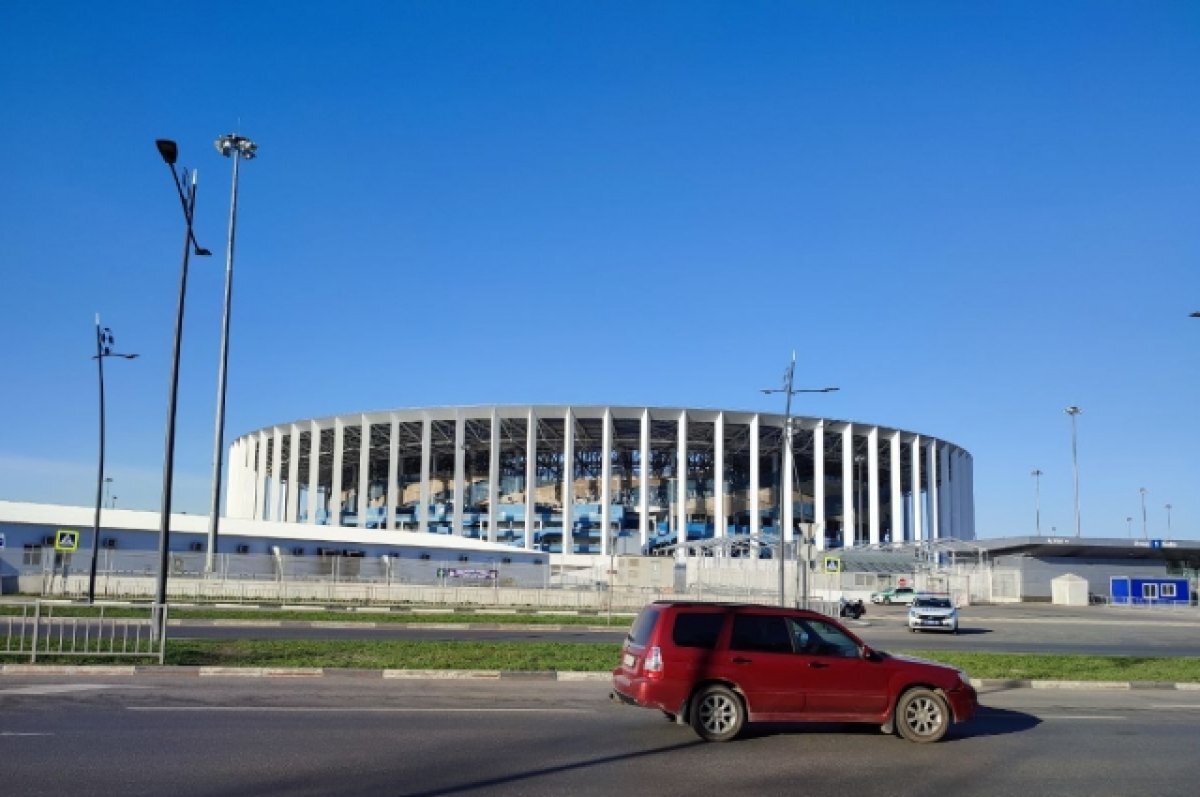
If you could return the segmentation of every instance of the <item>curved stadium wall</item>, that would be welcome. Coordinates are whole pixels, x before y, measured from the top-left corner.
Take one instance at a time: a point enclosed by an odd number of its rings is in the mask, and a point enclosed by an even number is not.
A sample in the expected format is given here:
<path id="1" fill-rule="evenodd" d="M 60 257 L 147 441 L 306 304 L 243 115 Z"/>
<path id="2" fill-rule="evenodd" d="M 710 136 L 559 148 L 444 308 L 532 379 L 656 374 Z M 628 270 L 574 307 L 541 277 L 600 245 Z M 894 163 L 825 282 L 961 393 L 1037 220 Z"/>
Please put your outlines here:
<path id="1" fill-rule="evenodd" d="M 228 517 L 374 529 L 392 529 L 460 535 L 541 551 L 606 554 L 632 539 L 642 548 L 733 535 L 793 539 L 801 525 L 811 523 L 818 549 L 974 537 L 972 455 L 957 445 L 920 433 L 844 420 L 791 416 L 792 447 L 785 446 L 784 415 L 707 409 L 544 405 L 421 408 L 335 416 L 270 426 L 238 437 L 229 447 Z"/>

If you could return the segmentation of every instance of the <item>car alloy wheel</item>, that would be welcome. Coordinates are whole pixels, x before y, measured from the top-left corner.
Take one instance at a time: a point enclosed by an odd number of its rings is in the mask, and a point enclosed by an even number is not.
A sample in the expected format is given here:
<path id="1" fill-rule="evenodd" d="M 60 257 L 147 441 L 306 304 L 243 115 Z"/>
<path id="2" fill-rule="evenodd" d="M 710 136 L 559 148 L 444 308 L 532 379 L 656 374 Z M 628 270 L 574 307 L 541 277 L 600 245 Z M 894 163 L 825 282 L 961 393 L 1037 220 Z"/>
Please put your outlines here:
<path id="1" fill-rule="evenodd" d="M 925 688 L 913 688 L 903 694 L 897 706 L 897 726 L 902 736 L 911 741 L 921 743 L 936 742 L 943 738 L 947 731 L 950 723 L 949 709 L 943 697 L 935 691 Z"/>
<path id="2" fill-rule="evenodd" d="M 691 725 L 698 736 L 707 741 L 720 742 L 731 740 L 741 732 L 745 722 L 745 709 L 738 695 L 727 687 L 714 685 L 705 688 L 697 694 L 690 712 Z"/>

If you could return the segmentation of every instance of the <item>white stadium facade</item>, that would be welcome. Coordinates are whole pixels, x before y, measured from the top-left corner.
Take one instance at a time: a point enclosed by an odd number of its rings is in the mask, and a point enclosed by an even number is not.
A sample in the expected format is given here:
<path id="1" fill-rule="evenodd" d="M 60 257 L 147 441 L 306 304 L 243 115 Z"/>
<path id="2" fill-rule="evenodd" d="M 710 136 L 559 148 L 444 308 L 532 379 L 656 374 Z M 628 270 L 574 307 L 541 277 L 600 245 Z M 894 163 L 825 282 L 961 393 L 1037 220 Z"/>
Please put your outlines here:
<path id="1" fill-rule="evenodd" d="M 273 425 L 239 436 L 229 448 L 225 515 L 230 519 L 300 525 L 310 540 L 335 527 L 368 535 L 395 531 L 450 535 L 541 552 L 602 556 L 706 539 L 745 535 L 750 538 L 794 540 L 801 529 L 812 529 L 817 549 L 975 538 L 972 455 L 956 444 L 916 432 L 844 420 L 713 409 L 540 405 L 418 408 L 333 416 Z M 792 447 L 783 445 L 787 427 L 792 429 Z"/>

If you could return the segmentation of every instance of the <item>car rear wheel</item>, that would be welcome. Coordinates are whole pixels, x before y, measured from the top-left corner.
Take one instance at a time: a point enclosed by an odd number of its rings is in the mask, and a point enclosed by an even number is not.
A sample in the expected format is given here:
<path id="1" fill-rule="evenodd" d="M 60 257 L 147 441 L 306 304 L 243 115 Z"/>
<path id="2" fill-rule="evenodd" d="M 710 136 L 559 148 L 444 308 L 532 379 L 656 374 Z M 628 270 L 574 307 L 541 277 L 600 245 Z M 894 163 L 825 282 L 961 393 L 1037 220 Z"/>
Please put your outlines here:
<path id="1" fill-rule="evenodd" d="M 945 699 L 935 691 L 927 688 L 913 688 L 904 693 L 897 704 L 896 715 L 896 727 L 904 738 L 917 743 L 929 743 L 941 740 L 948 730 L 951 720 L 949 709 Z"/>
<path id="2" fill-rule="evenodd" d="M 705 741 L 719 742 L 728 741 L 736 737 L 741 731 L 745 723 L 745 709 L 739 696 L 727 687 L 714 685 L 705 688 L 696 695 L 690 714 L 692 729 Z"/>

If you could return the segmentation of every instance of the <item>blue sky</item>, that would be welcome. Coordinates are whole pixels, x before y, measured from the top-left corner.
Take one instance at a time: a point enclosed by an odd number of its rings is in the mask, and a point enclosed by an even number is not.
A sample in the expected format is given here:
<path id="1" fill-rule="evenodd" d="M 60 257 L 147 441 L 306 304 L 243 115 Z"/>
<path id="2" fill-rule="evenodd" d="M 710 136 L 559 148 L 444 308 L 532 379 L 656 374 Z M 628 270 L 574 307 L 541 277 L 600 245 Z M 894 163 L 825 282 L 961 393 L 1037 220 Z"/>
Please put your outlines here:
<path id="1" fill-rule="evenodd" d="M 158 508 L 182 217 L 154 138 L 176 138 L 182 163 L 200 172 L 196 235 L 216 256 L 191 267 L 180 382 L 175 507 L 204 513 L 210 475 L 230 165 L 210 142 L 235 129 L 257 140 L 261 157 L 242 168 L 226 439 L 271 423 L 341 413 L 425 405 L 535 402 L 717 407 L 781 412 L 783 401 L 757 392 L 775 385 L 795 348 L 800 386 L 839 385 L 840 393 L 798 397 L 794 411 L 916 430 L 957 442 L 974 454 L 979 535 L 1033 533 L 1034 468 L 1042 469 L 1042 530 L 1073 530 L 1069 404 L 1078 404 L 1082 528 L 1087 536 L 1141 535 L 1140 487 L 1146 487 L 1149 536 L 1165 536 L 1168 502 L 1175 536 L 1200 537 L 1199 419 L 1200 305 L 1200 6 L 1187 2 L 759 2 L 268 2 L 223 8 L 207 3 L 7 2 L 0 6 L 0 100 L 5 158 L 0 163 L 0 418 L 0 498 L 88 505 L 95 498 L 96 412 L 93 319 L 97 311 L 135 361 L 108 361 L 109 470 L 120 507 Z"/>

